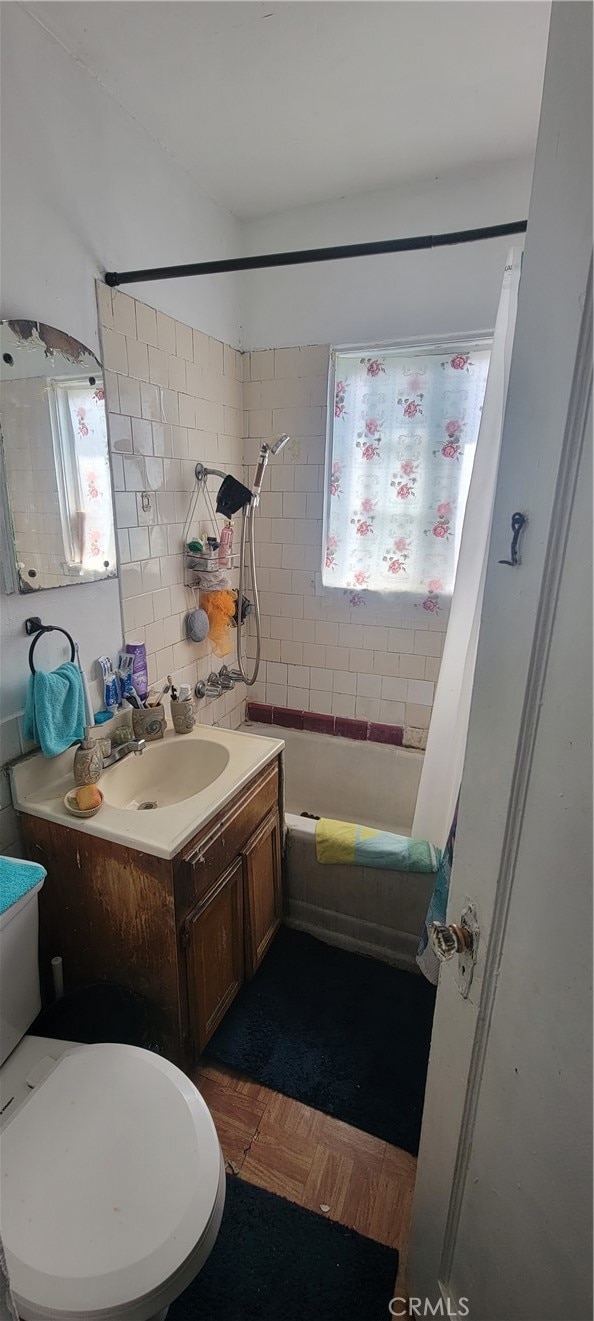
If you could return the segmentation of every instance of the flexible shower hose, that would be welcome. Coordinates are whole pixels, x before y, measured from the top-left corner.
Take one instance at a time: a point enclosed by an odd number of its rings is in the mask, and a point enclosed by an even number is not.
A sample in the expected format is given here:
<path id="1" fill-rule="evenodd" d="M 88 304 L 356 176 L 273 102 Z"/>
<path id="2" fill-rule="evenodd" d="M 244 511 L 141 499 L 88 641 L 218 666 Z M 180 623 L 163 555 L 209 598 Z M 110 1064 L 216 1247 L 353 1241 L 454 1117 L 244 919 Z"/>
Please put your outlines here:
<path id="1" fill-rule="evenodd" d="M 260 608 L 255 561 L 255 531 L 254 524 L 255 508 L 251 504 L 243 508 L 240 547 L 240 552 L 237 619 L 237 656 L 238 668 L 242 679 L 248 687 L 255 683 L 260 666 L 261 638 Z M 246 670 L 242 653 L 242 631 L 241 612 L 243 596 L 244 575 L 246 564 L 246 543 L 249 543 L 249 548 L 252 572 L 252 587 L 256 634 L 256 650 L 254 667 L 251 676 Z"/>

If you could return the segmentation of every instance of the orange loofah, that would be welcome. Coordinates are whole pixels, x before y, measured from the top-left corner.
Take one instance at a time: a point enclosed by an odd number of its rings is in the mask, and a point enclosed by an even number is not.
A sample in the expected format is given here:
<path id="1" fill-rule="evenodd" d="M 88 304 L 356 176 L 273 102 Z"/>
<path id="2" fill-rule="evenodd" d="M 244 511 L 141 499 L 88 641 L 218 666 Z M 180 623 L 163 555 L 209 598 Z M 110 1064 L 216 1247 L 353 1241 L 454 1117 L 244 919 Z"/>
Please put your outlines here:
<path id="1" fill-rule="evenodd" d="M 229 590 L 221 590 L 208 593 L 201 590 L 200 599 L 201 605 L 208 616 L 209 622 L 209 637 L 213 650 L 217 656 L 222 657 L 228 654 L 232 649 L 231 629 L 236 607 L 236 594 Z"/>

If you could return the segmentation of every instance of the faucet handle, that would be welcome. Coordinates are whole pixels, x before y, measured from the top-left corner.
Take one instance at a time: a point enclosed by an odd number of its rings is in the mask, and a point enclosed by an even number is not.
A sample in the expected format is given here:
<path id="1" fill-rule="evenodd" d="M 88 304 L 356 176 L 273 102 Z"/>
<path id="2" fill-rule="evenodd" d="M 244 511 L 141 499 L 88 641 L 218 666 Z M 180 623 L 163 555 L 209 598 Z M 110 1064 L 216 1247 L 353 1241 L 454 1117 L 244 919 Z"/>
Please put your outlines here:
<path id="1" fill-rule="evenodd" d="M 196 683 L 194 690 L 196 698 L 200 700 L 206 697 L 218 697 L 222 695 L 223 687 L 217 674 L 213 672 L 208 676 L 207 682 L 200 680 Z"/>

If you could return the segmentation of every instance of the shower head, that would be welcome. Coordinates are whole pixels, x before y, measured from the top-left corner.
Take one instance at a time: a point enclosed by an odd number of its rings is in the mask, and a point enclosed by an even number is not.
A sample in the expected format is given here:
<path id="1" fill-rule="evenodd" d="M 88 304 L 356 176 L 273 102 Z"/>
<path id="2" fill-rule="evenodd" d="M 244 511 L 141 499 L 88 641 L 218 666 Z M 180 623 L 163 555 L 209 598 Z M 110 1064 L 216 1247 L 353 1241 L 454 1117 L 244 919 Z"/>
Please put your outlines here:
<path id="1" fill-rule="evenodd" d="M 274 456 L 280 452 L 290 440 L 290 436 L 287 434 L 282 434 L 275 443 L 270 446 L 270 453 Z"/>
<path id="2" fill-rule="evenodd" d="M 252 490 L 252 505 L 258 505 L 264 474 L 270 455 L 275 456 L 281 451 L 288 442 L 291 437 L 287 434 L 282 434 L 274 444 L 270 445 L 266 442 L 263 443 L 260 450 L 258 462 Z"/>

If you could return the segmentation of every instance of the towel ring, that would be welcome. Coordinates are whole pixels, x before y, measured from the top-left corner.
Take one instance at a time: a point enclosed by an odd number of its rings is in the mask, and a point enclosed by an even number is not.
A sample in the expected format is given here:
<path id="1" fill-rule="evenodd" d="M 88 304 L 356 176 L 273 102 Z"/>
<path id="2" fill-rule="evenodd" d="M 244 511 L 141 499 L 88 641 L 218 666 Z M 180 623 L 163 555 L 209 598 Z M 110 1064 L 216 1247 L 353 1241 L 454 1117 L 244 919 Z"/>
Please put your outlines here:
<path id="1" fill-rule="evenodd" d="M 43 634 L 55 631 L 61 632 L 69 640 L 71 651 L 70 661 L 74 663 L 75 657 L 75 644 L 70 634 L 64 629 L 57 626 L 44 626 L 42 625 L 34 638 L 29 651 L 29 666 L 32 674 L 36 673 L 33 661 L 34 650 L 39 639 Z"/>

